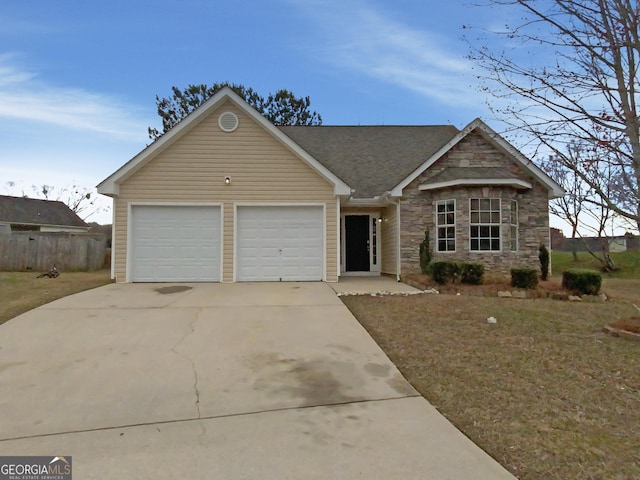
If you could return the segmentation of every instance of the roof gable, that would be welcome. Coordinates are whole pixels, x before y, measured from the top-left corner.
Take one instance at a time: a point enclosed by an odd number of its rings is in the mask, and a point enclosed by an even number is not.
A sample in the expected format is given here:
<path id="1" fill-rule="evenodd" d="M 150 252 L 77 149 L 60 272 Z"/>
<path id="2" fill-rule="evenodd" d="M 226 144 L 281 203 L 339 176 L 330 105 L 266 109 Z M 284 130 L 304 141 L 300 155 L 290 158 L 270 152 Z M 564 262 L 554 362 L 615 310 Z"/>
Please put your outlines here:
<path id="1" fill-rule="evenodd" d="M 0 222 L 13 224 L 76 227 L 89 227 L 84 221 L 64 203 L 60 201 L 52 201 L 46 200 L 7 196 L 0 196 Z"/>
<path id="2" fill-rule="evenodd" d="M 403 189 L 475 130 L 492 145 L 510 158 L 520 167 L 525 171 L 529 173 L 541 184 L 547 188 L 550 198 L 557 198 L 563 196 L 565 193 L 561 186 L 554 181 L 530 160 L 478 118 L 468 125 L 399 183 L 391 190 L 391 195 L 399 197 L 402 196 Z"/>
<path id="3" fill-rule="evenodd" d="M 165 134 L 139 153 L 115 172 L 100 183 L 97 187 L 99 193 L 116 197 L 119 193 L 119 184 L 127 179 L 177 140 L 186 134 L 196 125 L 226 102 L 231 101 L 304 162 L 334 186 L 335 195 L 350 195 L 351 187 L 345 183 L 333 173 L 304 150 L 259 113 L 228 87 L 224 87 Z"/>

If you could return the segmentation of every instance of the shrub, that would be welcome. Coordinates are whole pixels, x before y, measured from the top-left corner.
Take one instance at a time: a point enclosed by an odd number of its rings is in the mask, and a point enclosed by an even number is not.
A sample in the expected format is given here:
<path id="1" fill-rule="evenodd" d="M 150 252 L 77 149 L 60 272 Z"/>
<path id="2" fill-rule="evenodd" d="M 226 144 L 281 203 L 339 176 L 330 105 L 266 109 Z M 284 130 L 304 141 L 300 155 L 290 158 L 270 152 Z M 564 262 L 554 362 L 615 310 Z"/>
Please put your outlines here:
<path id="1" fill-rule="evenodd" d="M 536 269 L 527 267 L 523 267 L 519 268 L 511 268 L 511 286 L 518 288 L 523 288 L 532 289 L 536 287 L 538 283 L 538 274 Z"/>
<path id="2" fill-rule="evenodd" d="M 420 245 L 419 254 L 421 272 L 424 274 L 429 274 L 429 266 L 431 262 L 432 256 L 432 252 L 430 248 L 430 236 L 428 228 L 425 232 L 425 236 L 423 240 Z"/>
<path id="3" fill-rule="evenodd" d="M 548 276 L 549 270 L 550 255 L 548 250 L 544 244 L 540 244 L 539 251 L 539 257 L 541 268 L 541 280 L 547 280 Z"/>
<path id="4" fill-rule="evenodd" d="M 451 261 L 440 261 L 432 263 L 430 268 L 432 277 L 436 283 L 441 284 L 441 285 L 450 282 L 454 282 L 460 273 L 460 266 L 457 262 Z"/>
<path id="5" fill-rule="evenodd" d="M 461 282 L 468 284 L 479 285 L 483 283 L 484 269 L 484 265 L 477 263 L 463 263 L 460 267 L 460 274 Z"/>
<path id="6" fill-rule="evenodd" d="M 567 289 L 581 294 L 594 295 L 598 293 L 601 287 L 602 280 L 602 276 L 598 271 L 581 269 L 571 269 L 563 272 L 562 286 Z"/>

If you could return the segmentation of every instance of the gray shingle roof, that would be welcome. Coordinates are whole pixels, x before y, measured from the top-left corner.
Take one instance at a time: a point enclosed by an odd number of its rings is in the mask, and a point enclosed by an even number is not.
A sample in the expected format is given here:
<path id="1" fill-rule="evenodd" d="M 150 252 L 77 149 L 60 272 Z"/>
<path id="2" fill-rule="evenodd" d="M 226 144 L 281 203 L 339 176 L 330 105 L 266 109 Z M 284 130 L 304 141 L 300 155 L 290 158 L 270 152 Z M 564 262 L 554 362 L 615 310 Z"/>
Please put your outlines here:
<path id="1" fill-rule="evenodd" d="M 88 225 L 74 212 L 65 204 L 60 201 L 52 201 L 19 197 L 5 196 L 0 196 L 0 222 L 17 224 L 87 227 Z"/>
<path id="2" fill-rule="evenodd" d="M 353 196 L 357 198 L 371 198 L 385 193 L 393 188 L 455 136 L 459 131 L 455 126 L 281 126 L 277 127 L 343 181 L 356 190 Z"/>

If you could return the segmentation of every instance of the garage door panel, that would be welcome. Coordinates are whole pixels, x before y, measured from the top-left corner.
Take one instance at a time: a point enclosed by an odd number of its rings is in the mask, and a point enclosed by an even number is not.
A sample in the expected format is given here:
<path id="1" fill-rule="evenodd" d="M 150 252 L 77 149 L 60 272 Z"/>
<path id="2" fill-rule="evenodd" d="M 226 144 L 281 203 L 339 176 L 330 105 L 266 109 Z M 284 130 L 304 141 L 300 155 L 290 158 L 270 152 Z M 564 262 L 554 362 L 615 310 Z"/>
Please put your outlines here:
<path id="1" fill-rule="evenodd" d="M 219 207 L 203 206 L 132 206 L 132 246 L 131 259 L 132 265 L 131 280 L 141 282 L 220 281 L 221 214 Z"/>
<path id="2" fill-rule="evenodd" d="M 238 207 L 237 216 L 237 279 L 241 281 L 296 281 L 323 280 L 324 249 L 324 216 L 322 207 L 295 206 Z"/>

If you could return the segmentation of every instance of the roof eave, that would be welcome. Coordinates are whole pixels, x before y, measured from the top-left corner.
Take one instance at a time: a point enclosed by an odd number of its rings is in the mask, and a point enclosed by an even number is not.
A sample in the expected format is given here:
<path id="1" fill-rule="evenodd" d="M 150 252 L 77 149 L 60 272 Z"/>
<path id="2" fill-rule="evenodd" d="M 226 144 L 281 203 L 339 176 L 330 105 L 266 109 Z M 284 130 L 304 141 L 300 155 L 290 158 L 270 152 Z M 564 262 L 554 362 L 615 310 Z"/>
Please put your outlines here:
<path id="1" fill-rule="evenodd" d="M 517 161 L 524 169 L 530 173 L 548 189 L 550 199 L 563 197 L 565 192 L 559 184 L 552 179 L 531 161 L 526 157 L 479 118 L 476 118 L 464 128 L 452 139 L 428 159 L 401 182 L 391 190 L 392 197 L 403 197 L 403 189 L 413 181 L 421 174 L 474 130 L 478 130 L 490 143 L 507 155 Z"/>
<path id="2" fill-rule="evenodd" d="M 60 228 L 69 228 L 89 230 L 91 229 L 91 226 L 68 225 L 60 224 L 53 224 L 39 223 L 16 221 L 4 220 L 0 222 L 0 223 L 5 224 L 14 225 L 37 226 L 41 227 Z"/>
<path id="3" fill-rule="evenodd" d="M 484 179 L 461 179 L 422 184 L 418 187 L 420 191 L 434 190 L 439 189 L 458 186 L 509 186 L 518 189 L 529 189 L 534 188 L 532 184 L 523 180 L 518 179 L 490 178 Z"/>
<path id="4" fill-rule="evenodd" d="M 350 195 L 352 190 L 349 186 L 303 149 L 289 137 L 248 104 L 229 87 L 224 87 L 165 134 L 145 149 L 135 156 L 119 169 L 96 186 L 98 193 L 113 197 L 119 195 L 119 184 L 128 178 L 151 159 L 173 143 L 177 139 L 184 135 L 191 127 L 195 125 L 223 102 L 229 100 L 251 117 L 286 147 L 299 157 L 321 176 L 334 186 L 334 195 Z"/>

